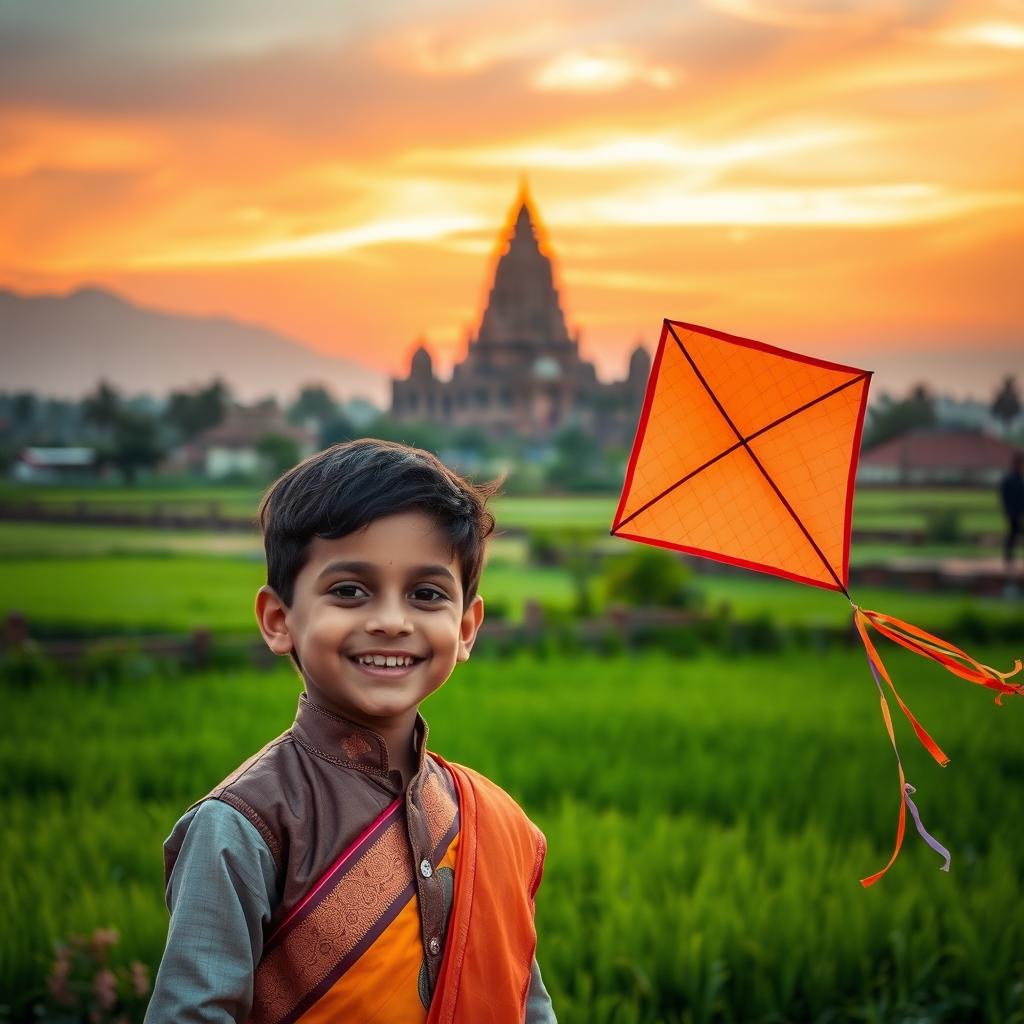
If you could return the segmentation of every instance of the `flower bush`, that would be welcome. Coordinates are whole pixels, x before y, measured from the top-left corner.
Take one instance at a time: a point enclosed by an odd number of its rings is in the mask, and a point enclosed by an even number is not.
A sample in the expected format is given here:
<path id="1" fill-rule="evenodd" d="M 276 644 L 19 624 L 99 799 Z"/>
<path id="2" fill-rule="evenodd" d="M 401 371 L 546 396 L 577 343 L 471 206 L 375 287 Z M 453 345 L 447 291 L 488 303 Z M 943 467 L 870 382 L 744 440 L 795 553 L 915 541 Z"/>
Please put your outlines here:
<path id="1" fill-rule="evenodd" d="M 98 928 L 89 936 L 73 934 L 56 947 L 54 960 L 47 981 L 47 995 L 37 1013 L 50 1024 L 131 1024 L 142 1021 L 150 992 L 149 969 L 143 964 L 135 960 L 127 966 L 113 966 L 110 951 L 120 940 L 119 932 L 111 928 Z"/>

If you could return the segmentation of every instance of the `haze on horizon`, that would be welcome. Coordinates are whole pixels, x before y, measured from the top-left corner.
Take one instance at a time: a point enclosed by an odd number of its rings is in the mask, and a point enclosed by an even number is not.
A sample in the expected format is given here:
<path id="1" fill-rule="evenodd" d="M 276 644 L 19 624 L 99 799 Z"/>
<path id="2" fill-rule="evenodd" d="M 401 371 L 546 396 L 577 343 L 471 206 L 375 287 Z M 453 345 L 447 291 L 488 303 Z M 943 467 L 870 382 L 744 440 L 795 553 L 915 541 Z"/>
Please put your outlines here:
<path id="1" fill-rule="evenodd" d="M 927 370 L 971 350 L 992 361 L 991 379 L 1019 367 L 1024 291 L 1020 286 L 1024 202 L 1024 5 L 1014 0 L 693 0 L 681 5 L 629 5 L 558 0 L 507 7 L 458 1 L 376 5 L 224 3 L 45 5 L 0 2 L 0 284 L 26 292 L 61 291 L 92 282 L 158 308 L 252 320 L 391 374 L 403 373 L 417 337 L 425 334 L 442 370 L 460 357 L 483 306 L 497 239 L 525 173 L 555 258 L 569 323 L 582 329 L 582 351 L 606 378 L 619 376 L 638 337 L 652 345 L 666 315 L 862 366 L 900 351 Z"/>

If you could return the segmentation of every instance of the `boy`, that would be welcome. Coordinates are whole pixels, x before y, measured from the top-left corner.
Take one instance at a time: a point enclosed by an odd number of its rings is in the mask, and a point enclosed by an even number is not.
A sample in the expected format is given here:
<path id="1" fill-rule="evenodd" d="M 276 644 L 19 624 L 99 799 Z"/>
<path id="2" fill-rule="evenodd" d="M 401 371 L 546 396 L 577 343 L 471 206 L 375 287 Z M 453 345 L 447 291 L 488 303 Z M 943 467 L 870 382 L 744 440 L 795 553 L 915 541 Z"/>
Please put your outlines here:
<path id="1" fill-rule="evenodd" d="M 497 485 L 470 485 L 428 452 L 380 440 L 364 439 L 334 446 L 300 463 L 274 483 L 259 506 L 269 577 L 256 596 L 256 614 L 264 640 L 275 654 L 291 656 L 304 684 L 294 725 L 239 767 L 180 818 L 164 846 L 170 928 L 146 1023 L 211 1022 L 380 1024 L 554 1022 L 554 1014 L 535 959 L 534 899 L 545 855 L 545 839 L 507 794 L 478 774 L 427 752 L 427 727 L 417 708 L 470 655 L 484 612 L 477 588 L 493 517 L 484 507 Z"/>

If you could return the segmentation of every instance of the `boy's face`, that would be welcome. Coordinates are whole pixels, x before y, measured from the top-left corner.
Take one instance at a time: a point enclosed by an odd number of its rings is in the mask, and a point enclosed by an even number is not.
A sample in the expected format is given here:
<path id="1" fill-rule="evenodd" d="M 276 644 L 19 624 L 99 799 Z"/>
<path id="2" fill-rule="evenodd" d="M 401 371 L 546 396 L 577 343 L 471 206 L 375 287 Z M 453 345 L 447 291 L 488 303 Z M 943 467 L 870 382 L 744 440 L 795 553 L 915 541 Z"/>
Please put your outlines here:
<path id="1" fill-rule="evenodd" d="M 308 694 L 315 701 L 352 720 L 377 730 L 412 727 L 419 704 L 446 681 L 457 662 L 467 660 L 483 615 L 483 600 L 478 594 L 465 610 L 458 558 L 450 555 L 446 539 L 433 519 L 422 512 L 410 511 L 375 520 L 361 531 L 336 539 L 313 538 L 306 563 L 296 578 L 291 606 L 285 606 L 270 587 L 262 587 L 257 597 L 257 615 L 266 642 L 278 654 L 297 653 Z M 411 665 L 389 667 L 364 664 L 371 656 L 408 655 L 414 659 Z"/>

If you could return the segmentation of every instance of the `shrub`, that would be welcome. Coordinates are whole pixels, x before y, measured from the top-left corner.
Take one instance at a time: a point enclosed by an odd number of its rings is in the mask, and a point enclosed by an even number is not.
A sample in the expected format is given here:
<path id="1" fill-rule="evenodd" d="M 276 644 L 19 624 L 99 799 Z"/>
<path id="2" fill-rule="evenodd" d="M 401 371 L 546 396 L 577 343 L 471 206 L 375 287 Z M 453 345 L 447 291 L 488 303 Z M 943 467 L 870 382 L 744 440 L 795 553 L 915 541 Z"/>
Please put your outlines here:
<path id="1" fill-rule="evenodd" d="M 600 585 L 606 599 L 628 606 L 682 608 L 693 610 L 700 608 L 704 602 L 703 592 L 694 584 L 692 569 L 676 556 L 657 548 L 641 547 L 628 554 L 607 561 L 600 575 Z"/>
<path id="2" fill-rule="evenodd" d="M 960 516 L 957 510 L 948 508 L 931 509 L 926 513 L 925 524 L 925 535 L 930 542 L 941 544 L 955 543 L 963 540 L 963 532 L 960 520 Z"/>
<path id="3" fill-rule="evenodd" d="M 150 987 L 149 971 L 141 962 L 133 961 L 128 967 L 111 965 L 110 949 L 120 941 L 118 932 L 110 928 L 94 930 L 91 936 L 73 935 L 58 945 L 47 982 L 47 996 L 44 1006 L 36 1007 L 37 1015 L 69 1024 L 129 1024 L 143 1019 Z"/>
<path id="4" fill-rule="evenodd" d="M 57 674 L 55 665 L 38 647 L 31 643 L 27 643 L 4 652 L 0 657 L 0 683 L 13 686 L 28 687 L 39 685 L 53 680 Z"/>
<path id="5" fill-rule="evenodd" d="M 776 652 L 784 650 L 787 646 L 785 632 L 768 613 L 760 613 L 754 617 L 736 622 L 733 629 L 733 645 L 735 650 L 754 652 Z"/>
<path id="6" fill-rule="evenodd" d="M 137 641 L 123 640 L 99 640 L 89 646 L 77 668 L 77 674 L 82 681 L 91 685 L 114 685 L 128 683 L 141 683 L 154 676 L 164 674 L 165 667 L 155 658 L 142 651 Z"/>

